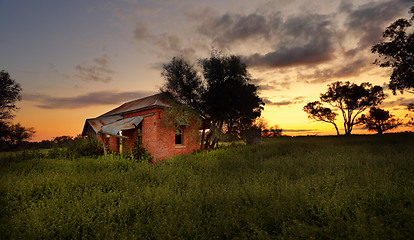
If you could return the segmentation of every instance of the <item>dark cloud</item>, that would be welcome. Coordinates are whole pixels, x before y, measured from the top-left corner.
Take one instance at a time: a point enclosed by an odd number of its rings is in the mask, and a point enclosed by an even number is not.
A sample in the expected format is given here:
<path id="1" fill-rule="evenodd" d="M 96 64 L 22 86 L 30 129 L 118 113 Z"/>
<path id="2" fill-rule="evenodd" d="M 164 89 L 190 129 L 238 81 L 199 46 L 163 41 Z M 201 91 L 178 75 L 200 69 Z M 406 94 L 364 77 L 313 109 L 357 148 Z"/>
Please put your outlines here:
<path id="1" fill-rule="evenodd" d="M 327 62 L 333 59 L 334 51 L 333 39 L 335 35 L 331 29 L 333 24 L 331 21 L 329 16 L 313 14 L 297 17 L 289 17 L 279 28 L 278 33 L 279 41 L 274 48 L 274 50 L 264 54 L 257 53 L 250 56 L 245 57 L 245 60 L 249 66 L 271 68 L 290 67 L 304 65 L 317 64 Z"/>
<path id="2" fill-rule="evenodd" d="M 310 74 L 299 74 L 300 79 L 306 79 L 310 83 L 325 83 L 331 81 L 334 79 L 352 77 L 358 76 L 362 73 L 371 68 L 375 67 L 370 61 L 364 58 L 360 58 L 346 64 L 341 65 L 336 67 L 332 67 L 326 68 L 322 70 L 316 70 Z"/>
<path id="3" fill-rule="evenodd" d="M 244 42 L 251 40 L 258 40 L 263 39 L 270 40 L 270 38 L 275 32 L 280 25 L 282 20 L 277 12 L 270 15 L 264 15 L 256 13 L 251 13 L 246 15 L 226 13 L 222 15 L 217 14 L 208 18 L 204 18 L 203 20 L 197 28 L 198 32 L 204 36 L 212 40 L 212 44 L 220 48 L 228 48 L 239 42 Z"/>
<path id="4" fill-rule="evenodd" d="M 152 35 L 148 28 L 146 24 L 142 22 L 138 22 L 136 25 L 134 32 L 134 39 L 140 41 L 140 40 L 144 40 L 151 36 Z"/>
<path id="5" fill-rule="evenodd" d="M 293 102 L 291 101 L 286 100 L 277 102 L 273 102 L 267 98 L 263 98 L 263 100 L 266 106 L 285 106 L 293 104 Z"/>
<path id="6" fill-rule="evenodd" d="M 165 34 L 161 34 L 153 39 L 154 43 L 155 44 L 165 51 L 170 51 L 174 50 L 181 49 L 182 41 L 181 43 L 181 38 L 175 35 L 171 34 L 163 33 Z"/>
<path id="7" fill-rule="evenodd" d="M 333 48 L 329 45 L 331 45 L 328 40 L 324 40 L 319 42 L 310 43 L 304 46 L 298 47 L 286 48 L 284 47 L 277 50 L 263 55 L 257 53 L 245 58 L 247 65 L 251 67 L 264 67 L 268 68 L 289 67 L 322 63 L 326 62 L 332 59 Z"/>
<path id="8" fill-rule="evenodd" d="M 332 59 L 334 54 L 332 24 L 329 16 L 314 14 L 296 17 L 288 17 L 284 23 L 278 12 L 265 15 L 254 13 L 246 15 L 226 14 L 208 19 L 201 24 L 198 29 L 200 33 L 211 38 L 214 45 L 224 48 L 228 47 L 238 42 L 245 42 L 251 39 L 258 40 L 265 40 L 270 44 L 275 41 L 273 50 L 266 53 L 256 53 L 244 58 L 248 66 L 273 68 L 315 64 L 326 62 Z"/>
<path id="9" fill-rule="evenodd" d="M 188 44 L 179 36 L 175 34 L 167 33 L 154 34 L 154 33 L 150 31 L 146 24 L 142 22 L 137 22 L 134 32 L 134 39 L 138 41 L 146 41 L 157 48 L 155 50 L 159 56 L 168 57 L 177 55 L 181 55 L 190 57 L 194 56 L 196 51 L 193 44 Z"/>
<path id="10" fill-rule="evenodd" d="M 152 43 L 160 49 L 157 49 L 162 51 L 159 51 L 162 55 L 170 57 L 172 56 L 181 55 L 186 57 L 190 59 L 194 58 L 194 57 L 196 53 L 196 49 L 191 45 L 185 43 L 179 36 L 172 34 L 165 33 L 160 35 L 152 37 Z"/>
<path id="11" fill-rule="evenodd" d="M 170 57 L 176 55 L 184 55 L 194 59 L 198 58 L 197 54 L 208 50 L 211 46 L 238 54 L 237 50 L 244 51 L 243 59 L 249 67 L 280 70 L 296 67 L 305 67 L 298 70 L 317 68 L 319 64 L 336 64 L 340 61 L 343 65 L 334 67 L 319 69 L 310 74 L 300 76 L 311 82 L 325 82 L 333 79 L 357 76 L 372 69 L 372 63 L 366 59 L 370 54 L 370 47 L 380 40 L 385 27 L 401 16 L 407 15 L 410 0 L 391 0 L 384 2 L 372 2 L 358 6 L 348 1 L 342 1 L 337 10 L 327 14 L 313 13 L 299 10 L 296 14 L 286 14 L 275 4 L 266 4 L 266 9 L 257 9 L 243 14 L 232 12 L 220 13 L 220 11 L 209 7 L 193 8 L 189 5 L 180 11 L 189 23 L 187 30 L 194 30 L 201 35 L 196 36 L 190 32 L 191 38 L 168 31 L 161 34 L 152 34 L 144 23 L 137 23 L 134 32 L 134 39 L 149 41 L 156 49 L 155 51 L 164 57 Z M 270 90 L 276 84 L 268 83 L 260 84 L 262 90 Z"/>
<path id="12" fill-rule="evenodd" d="M 300 96 L 298 96 L 291 100 L 284 100 L 282 101 L 274 102 L 269 99 L 265 97 L 264 96 L 263 100 L 266 106 L 286 106 L 291 105 L 298 104 L 303 102 L 304 97 Z"/>
<path id="13" fill-rule="evenodd" d="M 109 68 L 109 59 L 107 55 L 105 54 L 100 58 L 96 58 L 94 59 L 92 64 L 79 64 L 75 66 L 77 73 L 74 75 L 78 78 L 84 81 L 91 81 L 102 82 L 106 83 L 112 80 L 112 76 L 115 72 Z"/>
<path id="14" fill-rule="evenodd" d="M 268 90 L 277 91 L 281 91 L 285 90 L 290 89 L 290 85 L 292 84 L 292 81 L 284 80 L 286 81 L 279 81 L 281 80 L 275 81 L 268 81 L 264 79 L 252 79 L 252 83 L 257 86 L 259 91 L 264 91 Z"/>
<path id="15" fill-rule="evenodd" d="M 385 100 L 381 105 L 381 107 L 391 108 L 394 107 L 399 107 L 405 109 L 407 109 L 408 104 L 413 103 L 414 103 L 414 98 L 404 98 L 402 97 L 395 100 L 391 101 L 389 101 Z"/>
<path id="16" fill-rule="evenodd" d="M 407 12 L 410 6 L 409 1 L 403 0 L 392 0 L 385 2 L 372 2 L 362 5 L 355 9 L 348 5 L 343 9 L 348 11 L 347 26 L 350 30 L 356 32 L 356 35 L 359 39 L 358 49 L 363 49 L 371 46 L 381 40 L 382 33 L 389 24 L 394 21 L 400 16 Z"/>
<path id="17" fill-rule="evenodd" d="M 225 32 L 227 32 L 229 28 L 232 28 L 229 26 L 232 26 L 234 22 L 233 16 L 229 14 L 224 14 L 224 15 L 211 18 L 202 23 L 198 28 L 198 31 L 202 34 L 208 36 L 213 36 L 213 37 L 218 34 Z"/>
<path id="18" fill-rule="evenodd" d="M 31 101 L 38 103 L 37 107 L 44 109 L 74 109 L 93 106 L 102 105 L 119 104 L 126 101 L 135 99 L 147 96 L 154 93 L 152 92 L 141 91 L 133 92 L 127 92 L 102 91 L 98 92 L 93 92 L 73 97 L 53 97 L 48 95 L 36 94 L 23 94 L 23 100 Z"/>

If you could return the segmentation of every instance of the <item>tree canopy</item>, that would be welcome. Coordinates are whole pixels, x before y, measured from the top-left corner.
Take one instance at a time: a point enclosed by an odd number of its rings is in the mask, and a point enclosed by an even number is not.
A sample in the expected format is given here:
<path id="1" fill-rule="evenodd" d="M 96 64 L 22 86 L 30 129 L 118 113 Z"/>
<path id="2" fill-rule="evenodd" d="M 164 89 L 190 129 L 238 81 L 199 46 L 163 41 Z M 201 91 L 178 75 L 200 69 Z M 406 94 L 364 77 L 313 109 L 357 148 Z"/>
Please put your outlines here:
<path id="1" fill-rule="evenodd" d="M 352 131 L 353 127 L 356 123 L 356 117 L 370 107 L 375 106 L 381 103 L 385 97 L 382 87 L 378 86 L 373 86 L 367 82 L 362 83 L 358 85 L 354 83 L 337 81 L 330 84 L 329 83 L 327 92 L 320 95 L 321 102 L 326 103 L 339 110 L 343 118 L 345 135 L 350 135 Z M 335 113 L 329 108 L 324 107 L 319 101 L 309 103 L 304 107 L 304 111 L 308 113 L 309 117 L 317 121 L 321 121 L 331 123 L 337 126 L 334 122 L 337 114 Z"/>
<path id="2" fill-rule="evenodd" d="M 164 65 L 162 75 L 165 79 L 165 83 L 161 89 L 161 91 L 169 92 L 180 102 L 188 105 L 197 111 L 203 118 L 203 123 L 202 148 L 211 148 L 217 145 L 219 138 L 217 134 L 213 136 L 215 132 L 220 132 L 224 129 L 230 133 L 242 136 L 242 132 L 252 126 L 254 120 L 260 116 L 263 109 L 264 102 L 257 94 L 257 87 L 249 82 L 251 81 L 246 65 L 242 62 L 240 57 L 233 55 L 230 56 L 214 53 L 210 57 L 198 61 L 199 65 L 191 64 L 181 57 L 176 57 L 168 64 Z M 207 128 L 211 129 L 205 138 L 204 132 Z"/>
<path id="3" fill-rule="evenodd" d="M 22 99 L 20 93 L 22 89 L 21 87 L 15 80 L 11 79 L 9 73 L 3 70 L 1 71 L 0 72 L 0 121 L 4 121 L 12 119 L 14 117 L 13 112 L 17 110 L 16 102 Z"/>
<path id="4" fill-rule="evenodd" d="M 22 99 L 20 93 L 22 89 L 21 87 L 15 80 L 11 79 L 9 73 L 3 70 L 0 73 L 0 142 L 2 146 L 4 143 L 10 147 L 18 146 L 23 140 L 30 139 L 34 135 L 35 131 L 33 128 L 27 128 L 23 127 L 20 123 L 12 124 L 11 121 L 14 117 L 13 112 L 17 110 L 16 102 Z"/>
<path id="5" fill-rule="evenodd" d="M 390 114 L 389 111 L 374 107 L 371 107 L 371 108 L 368 115 L 366 115 L 362 114 L 360 118 L 357 120 L 358 124 L 364 125 L 367 129 L 371 131 L 375 131 L 379 134 L 382 134 L 387 131 L 395 128 L 402 124 L 398 121 L 399 120 L 392 117 L 394 116 Z"/>
<path id="6" fill-rule="evenodd" d="M 373 53 L 377 53 L 382 59 L 380 60 L 376 59 L 375 63 L 382 67 L 388 67 L 392 68 L 389 86 L 395 95 L 398 90 L 402 93 L 405 90 L 414 94 L 414 33 L 412 28 L 414 19 L 414 6 L 412 6 L 409 12 L 412 18 L 408 19 L 402 18 L 397 20 L 386 29 L 383 34 L 383 40 L 379 43 L 375 45 L 371 49 Z"/>
<path id="7" fill-rule="evenodd" d="M 168 92 L 179 102 L 190 106 L 198 109 L 201 100 L 200 98 L 204 91 L 201 78 L 198 73 L 195 69 L 195 66 L 189 63 L 181 57 L 174 57 L 169 64 L 163 65 L 163 70 L 161 74 L 166 80 L 166 81 L 160 91 Z"/>
<path id="8" fill-rule="evenodd" d="M 312 119 L 316 121 L 320 121 L 333 124 L 337 133 L 337 135 L 340 135 L 339 130 L 335 122 L 336 118 L 338 114 L 332 111 L 330 108 L 324 107 L 322 103 L 318 101 L 313 101 L 315 102 L 311 102 L 304 106 L 303 110 L 308 114 L 308 118 Z"/>
<path id="9" fill-rule="evenodd" d="M 260 117 L 264 104 L 261 98 L 257 94 L 257 87 L 253 84 L 249 83 L 251 79 L 248 73 L 245 65 L 237 55 L 226 56 L 212 55 L 212 57 L 200 60 L 206 85 L 206 89 L 202 97 L 202 108 L 205 112 L 208 118 L 210 118 L 218 128 L 225 126 L 229 132 L 241 136 L 243 131 L 250 127 L 255 119 Z"/>

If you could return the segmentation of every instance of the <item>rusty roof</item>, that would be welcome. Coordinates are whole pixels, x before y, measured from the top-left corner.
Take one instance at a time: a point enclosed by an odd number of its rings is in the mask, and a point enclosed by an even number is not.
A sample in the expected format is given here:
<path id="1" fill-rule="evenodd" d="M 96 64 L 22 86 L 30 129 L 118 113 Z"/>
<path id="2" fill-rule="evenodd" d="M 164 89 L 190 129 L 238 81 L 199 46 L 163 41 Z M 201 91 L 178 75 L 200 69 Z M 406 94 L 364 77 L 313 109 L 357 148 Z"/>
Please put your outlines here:
<path id="1" fill-rule="evenodd" d="M 139 125 L 142 122 L 143 118 L 138 116 L 134 116 L 136 117 L 125 118 L 125 119 L 118 120 L 112 123 L 102 126 L 100 132 L 111 135 L 116 136 L 120 136 L 119 133 L 120 131 L 125 130 L 133 129 Z"/>
<path id="2" fill-rule="evenodd" d="M 99 118 L 87 119 L 85 123 L 84 128 L 82 132 L 82 135 L 86 135 L 87 125 L 88 124 L 91 126 L 95 133 L 97 133 L 101 130 L 102 126 L 112 123 L 118 120 L 123 119 L 123 117 L 119 115 L 115 115 L 113 116 L 103 117 Z"/>
<path id="3" fill-rule="evenodd" d="M 171 96 L 167 93 L 160 93 L 158 94 L 139 99 L 134 100 L 129 102 L 127 102 L 116 108 L 98 117 L 99 118 L 116 115 L 121 115 L 132 112 L 151 108 L 160 107 L 169 107 L 168 100 Z"/>

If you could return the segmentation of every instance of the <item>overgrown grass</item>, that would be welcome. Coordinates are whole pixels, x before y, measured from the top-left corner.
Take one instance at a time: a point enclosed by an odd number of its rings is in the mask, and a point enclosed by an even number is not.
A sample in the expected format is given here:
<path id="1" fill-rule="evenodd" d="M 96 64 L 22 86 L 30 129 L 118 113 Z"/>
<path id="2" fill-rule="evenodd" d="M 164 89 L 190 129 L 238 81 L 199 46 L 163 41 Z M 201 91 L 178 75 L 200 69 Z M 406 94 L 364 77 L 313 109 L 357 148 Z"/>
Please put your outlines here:
<path id="1" fill-rule="evenodd" d="M 414 239 L 414 137 L 408 134 L 379 136 L 283 138 L 272 139 L 259 146 L 231 146 L 218 150 L 168 159 L 159 164 L 135 163 L 114 156 L 110 158 L 63 160 L 39 159 L 2 164 L 0 171 L 0 239 L 212 239 Z"/>

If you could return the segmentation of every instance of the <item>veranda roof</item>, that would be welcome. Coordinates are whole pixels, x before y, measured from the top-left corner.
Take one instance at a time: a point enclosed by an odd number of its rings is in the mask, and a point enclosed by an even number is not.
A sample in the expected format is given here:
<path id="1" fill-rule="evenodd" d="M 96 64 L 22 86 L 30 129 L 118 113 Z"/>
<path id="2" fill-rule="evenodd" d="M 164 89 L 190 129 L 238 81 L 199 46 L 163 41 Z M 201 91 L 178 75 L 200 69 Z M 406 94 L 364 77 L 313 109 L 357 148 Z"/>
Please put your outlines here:
<path id="1" fill-rule="evenodd" d="M 138 116 L 134 116 L 136 117 L 132 117 L 118 120 L 112 123 L 102 126 L 99 132 L 102 133 L 111 135 L 116 136 L 120 136 L 119 132 L 125 130 L 133 129 L 135 128 L 142 122 L 143 118 Z"/>

